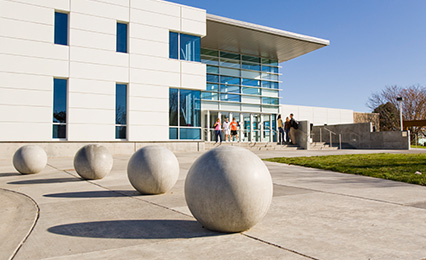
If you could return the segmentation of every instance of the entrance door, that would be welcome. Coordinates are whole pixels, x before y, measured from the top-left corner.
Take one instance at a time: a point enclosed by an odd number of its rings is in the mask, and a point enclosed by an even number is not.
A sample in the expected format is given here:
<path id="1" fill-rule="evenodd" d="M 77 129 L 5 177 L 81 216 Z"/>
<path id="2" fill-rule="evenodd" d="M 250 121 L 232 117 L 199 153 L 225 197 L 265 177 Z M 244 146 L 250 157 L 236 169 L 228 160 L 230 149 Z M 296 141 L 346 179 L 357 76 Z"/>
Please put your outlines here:
<path id="1" fill-rule="evenodd" d="M 253 138 L 252 142 L 260 142 L 261 140 L 261 132 L 260 134 L 261 129 L 260 124 L 261 126 L 261 115 L 257 114 L 253 114 L 252 116 L 253 120 L 252 124 L 253 124 L 253 130 L 252 136 L 253 134 Z"/>

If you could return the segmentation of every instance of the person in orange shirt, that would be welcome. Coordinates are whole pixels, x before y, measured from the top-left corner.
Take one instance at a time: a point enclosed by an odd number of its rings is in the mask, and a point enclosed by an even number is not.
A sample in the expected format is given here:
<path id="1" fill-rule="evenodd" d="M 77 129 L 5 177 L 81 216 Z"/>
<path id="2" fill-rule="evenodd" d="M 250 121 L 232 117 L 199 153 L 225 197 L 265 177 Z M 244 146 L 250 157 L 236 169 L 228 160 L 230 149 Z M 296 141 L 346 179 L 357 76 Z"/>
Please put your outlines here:
<path id="1" fill-rule="evenodd" d="M 231 130 L 231 140 L 232 142 L 234 135 L 236 139 L 234 140 L 238 141 L 238 137 L 237 130 L 238 124 L 235 120 L 235 119 L 234 117 L 231 123 L 230 122 Z"/>

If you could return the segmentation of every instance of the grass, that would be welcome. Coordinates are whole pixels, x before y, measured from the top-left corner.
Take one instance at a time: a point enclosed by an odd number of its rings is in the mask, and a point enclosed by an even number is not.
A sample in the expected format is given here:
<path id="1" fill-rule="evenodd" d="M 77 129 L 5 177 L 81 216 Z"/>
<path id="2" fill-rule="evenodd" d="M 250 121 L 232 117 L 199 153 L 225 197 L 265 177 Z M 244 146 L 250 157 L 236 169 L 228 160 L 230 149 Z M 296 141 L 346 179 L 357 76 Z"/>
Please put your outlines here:
<path id="1" fill-rule="evenodd" d="M 415 146 L 417 145 L 411 145 L 411 148 L 415 148 L 419 148 L 426 149 L 426 146 L 418 145 L 417 146 L 417 147 Z"/>
<path id="2" fill-rule="evenodd" d="M 290 164 L 339 172 L 373 177 L 409 183 L 422 185 L 426 186 L 426 154 L 361 154 L 359 155 L 340 155 L 326 156 L 306 157 L 284 158 L 276 158 L 266 159 L 267 161 Z M 421 175 L 415 174 L 416 170 L 422 173 Z"/>

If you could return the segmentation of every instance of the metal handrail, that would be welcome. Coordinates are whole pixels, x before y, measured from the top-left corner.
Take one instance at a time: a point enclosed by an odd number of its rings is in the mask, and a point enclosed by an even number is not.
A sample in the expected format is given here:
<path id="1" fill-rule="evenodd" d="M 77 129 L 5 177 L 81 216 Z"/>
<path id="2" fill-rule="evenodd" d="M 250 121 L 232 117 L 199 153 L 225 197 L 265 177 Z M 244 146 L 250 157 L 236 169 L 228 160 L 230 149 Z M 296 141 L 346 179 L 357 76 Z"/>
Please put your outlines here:
<path id="1" fill-rule="evenodd" d="M 329 132 L 329 135 L 330 140 L 329 142 L 331 148 L 332 146 L 332 135 L 336 135 L 337 137 L 337 133 L 336 133 L 325 127 L 323 128 Z M 339 138 L 339 147 L 340 151 L 342 149 L 341 138 L 342 135 L 340 134 L 338 134 Z M 322 143 L 322 136 L 321 127 L 320 130 L 320 140 Z"/>

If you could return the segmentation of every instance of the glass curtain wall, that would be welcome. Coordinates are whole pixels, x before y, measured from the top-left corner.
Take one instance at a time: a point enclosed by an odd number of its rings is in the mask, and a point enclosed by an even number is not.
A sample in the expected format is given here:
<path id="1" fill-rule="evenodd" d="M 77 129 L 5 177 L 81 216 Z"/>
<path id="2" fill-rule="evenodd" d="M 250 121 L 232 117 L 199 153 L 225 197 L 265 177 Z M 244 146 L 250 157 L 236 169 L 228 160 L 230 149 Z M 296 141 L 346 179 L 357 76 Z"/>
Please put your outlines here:
<path id="1" fill-rule="evenodd" d="M 201 92 L 193 90 L 179 89 L 169 88 L 169 139 L 186 139 L 197 140 L 201 139 Z"/>
<path id="2" fill-rule="evenodd" d="M 201 49 L 201 61 L 207 65 L 206 88 L 201 97 L 203 104 L 210 109 L 251 112 L 274 113 L 278 113 L 279 101 L 279 69 L 277 60 L 273 60 L 264 58 L 222 51 L 206 49 Z"/>

